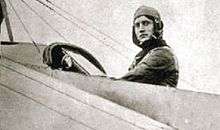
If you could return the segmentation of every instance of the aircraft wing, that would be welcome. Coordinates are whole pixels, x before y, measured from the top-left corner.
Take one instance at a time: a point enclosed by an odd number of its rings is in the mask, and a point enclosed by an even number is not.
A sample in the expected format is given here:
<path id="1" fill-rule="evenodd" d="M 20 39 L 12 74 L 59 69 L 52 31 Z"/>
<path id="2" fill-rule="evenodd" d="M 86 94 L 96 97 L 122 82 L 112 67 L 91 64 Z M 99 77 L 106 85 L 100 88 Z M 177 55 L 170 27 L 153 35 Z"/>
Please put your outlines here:
<path id="1" fill-rule="evenodd" d="M 42 63 L 42 52 L 46 45 L 39 45 L 41 52 L 40 54 L 32 44 L 18 43 L 20 44 L 1 45 L 0 74 L 0 128 L 5 129 L 19 129 L 19 127 L 23 129 L 62 129 L 112 129 L 148 129 L 152 130 L 157 129 L 174 129 L 168 126 L 171 126 L 183 130 L 215 130 L 220 128 L 220 115 L 220 97 L 219 95 L 196 92 L 152 85 L 121 81 L 116 81 L 101 77 L 93 76 L 87 76 L 75 73 L 58 70 L 52 70 L 46 65 Z"/>
<path id="2" fill-rule="evenodd" d="M 20 64 L 4 58 L 1 58 L 0 68 L 1 72 L 0 85 L 0 128 L 5 130 L 8 129 L 20 129 L 24 130 L 33 129 L 48 129 L 54 130 L 69 129 L 86 130 L 84 129 L 105 130 L 109 129 L 118 130 L 172 130 L 172 128 L 156 121 L 148 117 L 97 96 L 78 89 L 71 85 L 44 74 L 35 71 Z"/>

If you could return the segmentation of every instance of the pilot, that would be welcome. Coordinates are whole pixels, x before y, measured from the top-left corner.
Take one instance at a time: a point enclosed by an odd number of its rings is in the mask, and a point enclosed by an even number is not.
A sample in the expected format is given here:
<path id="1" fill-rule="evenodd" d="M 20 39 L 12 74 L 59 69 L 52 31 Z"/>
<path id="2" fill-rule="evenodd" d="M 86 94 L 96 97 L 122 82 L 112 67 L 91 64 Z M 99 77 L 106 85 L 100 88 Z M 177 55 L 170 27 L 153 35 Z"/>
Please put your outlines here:
<path id="1" fill-rule="evenodd" d="M 135 57 L 133 62 L 129 68 L 129 72 L 120 79 L 130 81 L 144 83 L 159 85 L 173 87 L 177 87 L 179 71 L 176 57 L 171 49 L 166 43 L 162 36 L 163 32 L 163 23 L 160 16 L 158 11 L 154 8 L 145 6 L 140 6 L 136 11 L 134 15 L 132 37 L 133 35 L 133 43 L 142 49 Z"/>

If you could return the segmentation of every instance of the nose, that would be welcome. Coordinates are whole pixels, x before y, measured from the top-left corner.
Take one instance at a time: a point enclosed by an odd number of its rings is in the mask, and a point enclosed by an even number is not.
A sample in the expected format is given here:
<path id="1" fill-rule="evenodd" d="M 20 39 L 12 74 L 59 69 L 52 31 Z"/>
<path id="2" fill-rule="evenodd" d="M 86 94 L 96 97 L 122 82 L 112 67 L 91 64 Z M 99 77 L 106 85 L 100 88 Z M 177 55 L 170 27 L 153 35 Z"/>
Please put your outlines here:
<path id="1" fill-rule="evenodd" d="M 144 26 L 143 24 L 140 24 L 139 32 L 142 33 L 145 31 Z"/>

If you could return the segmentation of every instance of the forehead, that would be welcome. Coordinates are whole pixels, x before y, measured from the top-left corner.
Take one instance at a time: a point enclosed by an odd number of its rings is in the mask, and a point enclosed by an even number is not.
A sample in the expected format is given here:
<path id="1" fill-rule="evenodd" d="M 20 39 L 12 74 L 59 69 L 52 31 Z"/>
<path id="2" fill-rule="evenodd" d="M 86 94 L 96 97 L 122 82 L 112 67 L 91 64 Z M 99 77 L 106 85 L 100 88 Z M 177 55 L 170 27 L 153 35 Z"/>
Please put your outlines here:
<path id="1" fill-rule="evenodd" d="M 139 23 L 145 21 L 154 22 L 146 16 L 141 16 L 137 18 L 136 18 L 134 22 L 135 23 Z"/>

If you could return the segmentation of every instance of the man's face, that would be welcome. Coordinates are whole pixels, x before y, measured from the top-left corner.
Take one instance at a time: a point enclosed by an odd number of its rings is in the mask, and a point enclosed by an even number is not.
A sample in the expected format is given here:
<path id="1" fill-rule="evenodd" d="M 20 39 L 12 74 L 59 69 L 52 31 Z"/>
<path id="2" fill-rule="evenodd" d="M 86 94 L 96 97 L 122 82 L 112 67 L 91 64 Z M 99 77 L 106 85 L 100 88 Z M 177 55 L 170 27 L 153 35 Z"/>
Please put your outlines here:
<path id="1" fill-rule="evenodd" d="M 136 18 L 134 22 L 135 32 L 137 38 L 140 42 L 141 45 L 144 41 L 150 40 L 152 38 L 154 31 L 153 33 L 154 28 L 153 21 L 145 16 L 141 16 L 137 18 Z"/>

